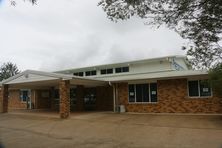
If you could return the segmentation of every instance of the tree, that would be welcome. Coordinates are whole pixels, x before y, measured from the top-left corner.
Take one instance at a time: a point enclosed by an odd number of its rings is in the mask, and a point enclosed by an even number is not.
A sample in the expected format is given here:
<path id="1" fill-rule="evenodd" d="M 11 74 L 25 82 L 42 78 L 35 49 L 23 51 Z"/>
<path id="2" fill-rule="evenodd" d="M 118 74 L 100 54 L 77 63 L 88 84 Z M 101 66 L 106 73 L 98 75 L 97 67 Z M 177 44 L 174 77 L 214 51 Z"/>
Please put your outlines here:
<path id="1" fill-rule="evenodd" d="M 17 65 L 10 62 L 6 62 L 8 63 L 5 63 L 1 66 L 0 71 L 0 81 L 4 80 L 17 74 L 20 73 L 20 72 L 17 66 L 15 66 Z"/>
<path id="2" fill-rule="evenodd" d="M 180 34 L 181 37 L 185 39 L 189 39 L 189 43 L 186 47 L 182 47 L 182 49 L 187 50 L 187 54 L 192 64 L 196 68 L 206 68 L 208 69 L 217 63 L 222 61 L 222 46 L 220 45 L 222 29 L 222 0 L 101 0 L 98 5 L 101 6 L 106 13 L 108 18 L 116 22 L 120 20 L 125 20 L 129 19 L 133 16 L 137 16 L 147 21 L 146 25 L 154 25 L 158 27 L 164 25 Z"/>
<path id="3" fill-rule="evenodd" d="M 210 69 L 209 74 L 211 83 L 214 90 L 218 95 L 222 96 L 222 63 L 218 64 L 212 68 Z"/>

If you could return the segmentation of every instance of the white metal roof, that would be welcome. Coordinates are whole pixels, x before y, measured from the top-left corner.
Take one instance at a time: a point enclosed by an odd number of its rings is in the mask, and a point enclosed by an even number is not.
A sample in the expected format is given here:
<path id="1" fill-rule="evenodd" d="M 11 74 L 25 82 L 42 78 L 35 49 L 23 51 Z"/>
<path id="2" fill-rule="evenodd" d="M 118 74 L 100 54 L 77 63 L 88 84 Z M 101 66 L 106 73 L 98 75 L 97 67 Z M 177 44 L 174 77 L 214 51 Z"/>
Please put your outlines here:
<path id="1" fill-rule="evenodd" d="M 93 78 L 80 77 L 72 75 L 54 73 L 38 71 L 31 70 L 27 70 L 25 71 L 1 82 L 1 84 L 16 84 L 33 83 L 33 86 L 37 82 L 44 82 L 57 80 L 58 81 L 59 79 L 66 80 L 70 80 L 71 84 L 87 84 L 91 85 L 89 84 L 103 85 L 110 81 L 110 82 L 114 82 L 129 81 L 135 80 L 156 79 L 165 79 L 180 78 L 198 76 L 206 76 L 208 75 L 207 71 L 194 70 L 172 71 L 163 71 L 146 73 L 134 74 L 126 74 L 122 75 L 105 77 Z"/>
<path id="2" fill-rule="evenodd" d="M 96 79 L 100 80 L 115 82 L 126 81 L 137 80 L 154 79 L 166 79 L 182 77 L 200 76 L 206 76 L 208 75 L 207 71 L 193 70 L 187 70 L 179 71 L 173 70 L 175 71 L 166 71 L 154 72 L 148 73 L 132 74 L 128 74 L 116 76 L 104 77 L 102 77 Z"/>
<path id="3" fill-rule="evenodd" d="M 36 82 L 47 81 L 60 80 L 58 79 L 65 80 L 71 80 L 71 82 L 79 84 L 88 84 L 86 83 L 92 84 L 90 83 L 101 84 L 105 82 L 105 81 L 90 79 L 84 77 L 80 77 L 72 75 L 62 74 L 47 72 L 31 70 L 27 70 L 25 71 L 20 73 L 14 76 L 2 81 L 1 84 L 16 84 L 27 83 Z"/>

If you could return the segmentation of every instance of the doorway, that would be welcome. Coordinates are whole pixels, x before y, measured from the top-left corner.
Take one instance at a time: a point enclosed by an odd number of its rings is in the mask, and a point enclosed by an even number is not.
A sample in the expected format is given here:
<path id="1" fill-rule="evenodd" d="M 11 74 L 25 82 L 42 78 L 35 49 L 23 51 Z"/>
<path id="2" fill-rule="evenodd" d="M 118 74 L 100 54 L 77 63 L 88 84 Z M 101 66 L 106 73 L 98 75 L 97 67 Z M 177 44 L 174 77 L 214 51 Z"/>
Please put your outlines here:
<path id="1" fill-rule="evenodd" d="M 92 111 L 96 110 L 96 88 L 85 88 L 84 93 L 84 110 L 87 111 Z"/>
<path id="2" fill-rule="evenodd" d="M 29 89 L 23 89 L 21 90 L 20 91 L 20 97 L 22 102 L 26 102 L 27 109 L 32 109 L 32 105 L 31 94 L 31 90 Z"/>

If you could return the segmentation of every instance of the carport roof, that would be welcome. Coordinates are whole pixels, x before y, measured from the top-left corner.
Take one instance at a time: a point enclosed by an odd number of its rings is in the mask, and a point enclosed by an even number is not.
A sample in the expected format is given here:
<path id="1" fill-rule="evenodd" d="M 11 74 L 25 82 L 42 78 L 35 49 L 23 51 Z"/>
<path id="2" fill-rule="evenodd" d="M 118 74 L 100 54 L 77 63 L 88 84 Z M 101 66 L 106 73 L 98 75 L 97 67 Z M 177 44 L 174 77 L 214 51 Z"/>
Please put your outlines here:
<path id="1" fill-rule="evenodd" d="M 18 84 L 23 83 L 38 82 L 45 81 L 62 80 L 69 80 L 73 81 L 75 80 L 79 82 L 77 83 L 88 83 L 103 84 L 107 82 L 100 80 L 98 80 L 90 79 L 82 77 L 75 76 L 73 75 L 63 74 L 48 72 L 39 71 L 31 70 L 26 70 L 14 76 L 2 81 L 0 84 L 0 85 L 5 84 Z"/>

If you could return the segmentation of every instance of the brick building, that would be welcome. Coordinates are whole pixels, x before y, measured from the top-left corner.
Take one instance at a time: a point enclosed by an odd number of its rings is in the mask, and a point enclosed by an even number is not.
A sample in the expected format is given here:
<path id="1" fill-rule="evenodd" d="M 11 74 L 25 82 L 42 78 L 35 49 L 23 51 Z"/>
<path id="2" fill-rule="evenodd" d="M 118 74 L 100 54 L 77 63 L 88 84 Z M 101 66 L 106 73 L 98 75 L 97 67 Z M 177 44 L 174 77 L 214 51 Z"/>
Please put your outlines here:
<path id="1" fill-rule="evenodd" d="M 119 63 L 72 69 L 54 72 L 46 72 L 27 70 L 19 74 L 1 82 L 0 109 L 1 112 L 6 112 L 10 109 L 49 109 L 59 111 L 61 118 L 68 118 L 70 111 L 119 111 L 119 106 L 123 106 L 127 112 L 171 113 L 222 113 L 222 99 L 213 92 L 208 81 L 208 73 L 205 71 L 190 70 L 185 56 L 171 56 Z"/>

